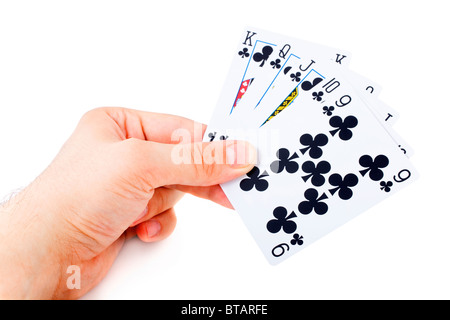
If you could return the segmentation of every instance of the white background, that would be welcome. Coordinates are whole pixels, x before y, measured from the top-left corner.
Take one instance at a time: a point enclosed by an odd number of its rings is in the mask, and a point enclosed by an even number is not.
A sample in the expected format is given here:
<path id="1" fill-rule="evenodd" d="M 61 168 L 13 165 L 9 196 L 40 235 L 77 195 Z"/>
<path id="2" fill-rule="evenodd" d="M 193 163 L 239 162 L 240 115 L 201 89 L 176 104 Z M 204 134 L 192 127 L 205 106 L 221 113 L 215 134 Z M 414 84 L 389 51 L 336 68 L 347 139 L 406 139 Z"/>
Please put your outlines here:
<path id="1" fill-rule="evenodd" d="M 127 244 L 104 281 L 84 298 L 93 299 L 448 299 L 450 283 L 450 212 L 448 204 L 449 163 L 447 153 L 449 130 L 448 76 L 450 59 L 448 1 L 242 1 L 22 1 L 0 1 L 0 195 L 6 196 L 16 189 L 27 185 L 48 165 L 71 133 L 84 112 L 98 106 L 119 106 L 180 115 L 207 123 L 217 100 L 242 30 L 248 25 L 351 51 L 353 55 L 351 68 L 384 86 L 380 98 L 397 110 L 401 116 L 394 128 L 416 150 L 412 160 L 421 174 L 419 181 L 368 211 L 276 267 L 267 263 L 236 213 L 207 201 L 187 196 L 177 205 L 178 225 L 173 235 L 162 243 L 144 244 L 135 239 Z"/>

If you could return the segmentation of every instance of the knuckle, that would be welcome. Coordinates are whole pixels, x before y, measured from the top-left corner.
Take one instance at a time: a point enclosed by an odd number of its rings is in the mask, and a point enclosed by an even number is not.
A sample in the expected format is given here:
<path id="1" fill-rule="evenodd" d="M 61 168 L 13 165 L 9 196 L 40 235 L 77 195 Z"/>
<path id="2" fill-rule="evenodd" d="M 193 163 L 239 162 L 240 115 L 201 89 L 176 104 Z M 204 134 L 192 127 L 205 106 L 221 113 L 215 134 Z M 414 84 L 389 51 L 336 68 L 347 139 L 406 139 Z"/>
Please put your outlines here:
<path id="1" fill-rule="evenodd" d="M 135 138 L 129 138 L 127 139 L 122 141 L 127 147 L 127 148 L 131 155 L 138 155 L 142 152 L 139 151 L 142 151 L 142 140 Z"/>
<path id="2" fill-rule="evenodd" d="M 192 143 L 191 154 L 191 160 L 193 164 L 200 164 L 204 162 L 203 159 L 204 155 L 203 152 L 203 145 L 200 143 L 194 143 L 193 145 Z"/>
<path id="3" fill-rule="evenodd" d="M 190 152 L 191 157 L 190 162 L 191 160 L 190 166 L 191 164 L 194 169 L 194 173 L 196 177 L 203 175 L 205 170 L 204 165 L 204 163 L 202 145 L 198 143 L 193 143 Z"/>
<path id="4" fill-rule="evenodd" d="M 123 178 L 122 181 L 128 181 L 135 191 L 139 191 L 138 195 L 142 194 L 147 195 L 154 191 L 154 187 L 153 184 L 155 180 L 154 173 L 146 164 L 153 161 L 147 158 L 152 154 L 145 153 L 142 140 L 135 138 L 130 138 L 121 142 L 121 156 L 115 161 L 119 161 L 117 168 L 117 174 Z"/>
<path id="5" fill-rule="evenodd" d="M 99 107 L 89 110 L 83 114 L 82 119 L 85 120 L 89 120 L 89 119 L 97 117 L 100 114 L 102 114 L 106 112 L 107 108 L 105 107 Z"/>
<path id="6" fill-rule="evenodd" d="M 122 115 L 124 110 L 126 110 L 124 108 L 116 107 L 108 107 L 102 106 L 104 107 L 97 107 L 90 110 L 89 110 L 82 115 L 81 120 L 82 121 L 95 121 L 99 119 L 101 117 L 105 117 L 105 115 L 109 116 L 110 117 L 116 118 Z"/>
<path id="7" fill-rule="evenodd" d="M 210 177 L 214 177 L 218 175 L 219 173 L 219 165 L 218 161 L 220 153 L 220 145 L 216 144 L 208 144 L 202 151 L 202 168 L 206 176 Z"/>

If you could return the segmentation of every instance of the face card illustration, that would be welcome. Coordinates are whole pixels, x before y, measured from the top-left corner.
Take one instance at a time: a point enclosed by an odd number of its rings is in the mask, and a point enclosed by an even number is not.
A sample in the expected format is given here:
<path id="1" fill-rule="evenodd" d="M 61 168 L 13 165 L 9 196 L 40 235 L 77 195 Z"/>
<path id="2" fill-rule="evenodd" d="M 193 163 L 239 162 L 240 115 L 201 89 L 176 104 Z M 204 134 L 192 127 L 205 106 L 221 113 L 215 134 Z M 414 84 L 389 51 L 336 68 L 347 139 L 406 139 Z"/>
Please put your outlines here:
<path id="1" fill-rule="evenodd" d="M 269 63 L 272 67 L 276 64 L 276 60 L 270 61 L 272 62 L 267 62 L 271 57 L 273 55 L 276 44 L 267 42 L 260 40 L 256 40 L 251 53 L 249 53 L 247 48 L 244 47 L 241 51 L 237 52 L 242 58 L 249 57 L 249 60 L 241 80 L 239 88 L 235 95 L 236 97 L 232 106 L 230 113 L 236 108 L 240 100 L 244 97 L 245 93 L 249 90 L 250 86 L 255 79 L 258 74 L 265 71 L 264 67 L 268 68 Z M 248 35 L 250 32 L 248 30 Z"/>
<path id="2" fill-rule="evenodd" d="M 252 28 L 247 30 L 242 34 L 241 39 L 235 52 L 231 67 L 212 117 L 208 125 L 208 134 L 215 131 L 220 131 L 220 128 L 225 127 L 227 119 L 240 104 L 243 99 L 262 75 L 266 73 L 275 73 L 274 66 L 278 64 L 276 56 L 276 52 L 277 44 L 273 41 L 277 39 L 269 39 L 269 35 L 265 35 L 264 31 L 260 31 Z"/>
<path id="3" fill-rule="evenodd" d="M 207 135 L 213 132 L 219 132 L 223 135 L 226 135 L 226 129 L 235 127 L 233 124 L 235 119 L 240 119 L 239 112 L 248 96 L 253 97 L 258 97 L 261 88 L 265 88 L 284 67 L 287 60 L 292 56 L 292 52 L 297 48 L 304 53 L 304 61 L 309 61 L 306 65 L 310 65 L 314 63 L 311 59 L 306 58 L 307 55 L 318 51 L 321 59 L 329 59 L 340 65 L 347 65 L 350 58 L 350 54 L 341 50 L 318 45 L 295 39 L 286 37 L 273 33 L 267 31 L 254 28 L 247 28 L 242 37 L 243 41 L 239 43 L 234 60 L 214 113 L 209 124 L 207 131 Z M 205 135 L 205 142 L 208 138 Z"/>
<path id="4" fill-rule="evenodd" d="M 288 59 L 283 70 L 279 72 L 260 96 L 259 101 L 254 102 L 254 107 L 250 107 L 246 106 L 245 110 L 241 110 L 239 119 L 235 119 L 238 127 L 244 126 L 256 128 L 263 126 L 280 113 L 291 105 L 295 100 L 309 92 L 322 82 L 324 78 L 315 68 L 316 63 L 310 60 L 305 64 L 301 58 L 292 54 Z"/>
<path id="5" fill-rule="evenodd" d="M 233 105 L 232 111 L 233 110 L 234 110 L 239 102 L 243 97 L 249 87 L 252 83 L 254 79 L 255 78 L 251 78 L 251 79 L 244 80 L 241 84 L 237 96 Z"/>
<path id="6" fill-rule="evenodd" d="M 283 79 L 288 81 L 288 87 L 292 87 L 291 82 L 297 84 L 310 74 L 316 62 L 321 61 L 328 61 L 340 66 L 345 67 L 348 65 L 350 54 L 338 49 L 311 43 L 296 39 L 287 38 L 283 36 L 278 36 L 290 44 L 290 48 L 295 49 L 291 52 L 299 52 L 298 54 L 290 53 L 284 63 L 279 69 L 278 73 L 273 77 L 262 77 L 258 83 L 254 85 L 254 90 L 247 95 L 239 110 L 230 116 L 229 127 L 241 127 L 244 125 L 248 127 L 254 127 L 254 112 L 266 95 L 271 94 L 277 86 L 283 86 Z M 275 116 L 290 104 L 299 92 L 298 90 L 290 92 L 285 101 L 269 119 Z M 245 119 L 245 124 L 242 119 Z"/>

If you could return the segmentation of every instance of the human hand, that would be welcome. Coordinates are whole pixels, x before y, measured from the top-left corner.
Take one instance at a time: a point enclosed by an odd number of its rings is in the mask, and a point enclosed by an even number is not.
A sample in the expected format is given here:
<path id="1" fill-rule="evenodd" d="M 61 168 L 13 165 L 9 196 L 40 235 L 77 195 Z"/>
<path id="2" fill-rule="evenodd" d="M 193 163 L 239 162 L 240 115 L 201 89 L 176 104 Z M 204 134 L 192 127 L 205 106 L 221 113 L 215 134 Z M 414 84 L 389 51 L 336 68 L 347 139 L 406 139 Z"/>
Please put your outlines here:
<path id="1" fill-rule="evenodd" d="M 98 283 L 106 274 L 127 238 L 137 235 L 141 240 L 148 242 L 162 240 L 171 234 L 176 224 L 176 217 L 173 207 L 185 192 L 214 201 L 224 206 L 231 207 L 219 184 L 237 177 L 249 171 L 256 161 L 256 150 L 246 142 L 224 141 L 205 143 L 201 142 L 205 126 L 184 118 L 121 108 L 99 108 L 85 114 L 72 135 L 46 170 L 32 183 L 0 208 L 0 296 L 5 298 L 56 299 L 68 299 L 81 297 Z M 81 271 L 81 289 L 72 291 L 66 286 L 67 268 L 72 265 L 78 266 Z"/>

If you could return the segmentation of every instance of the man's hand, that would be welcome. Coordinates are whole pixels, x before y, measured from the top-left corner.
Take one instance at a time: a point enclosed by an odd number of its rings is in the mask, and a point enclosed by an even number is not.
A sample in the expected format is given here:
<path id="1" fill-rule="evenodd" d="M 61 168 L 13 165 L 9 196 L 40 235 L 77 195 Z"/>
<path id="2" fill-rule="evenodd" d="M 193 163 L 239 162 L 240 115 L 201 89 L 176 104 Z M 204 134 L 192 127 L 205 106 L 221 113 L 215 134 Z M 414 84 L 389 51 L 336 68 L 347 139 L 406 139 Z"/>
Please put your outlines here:
<path id="1" fill-rule="evenodd" d="M 95 286 L 106 274 L 127 238 L 136 235 L 142 240 L 148 242 L 162 240 L 171 234 L 176 224 L 176 216 L 173 208 L 185 191 L 232 208 L 219 184 L 244 174 L 252 168 L 256 161 L 256 150 L 247 143 L 234 141 L 201 142 L 205 126 L 188 119 L 169 115 L 151 113 L 121 108 L 99 108 L 85 114 L 73 134 L 47 169 L 24 190 L 0 208 L 0 293 L 4 298 L 59 299 L 78 298 Z M 69 290 L 66 285 L 67 269 L 71 265 L 79 266 L 81 271 L 81 290 Z"/>

